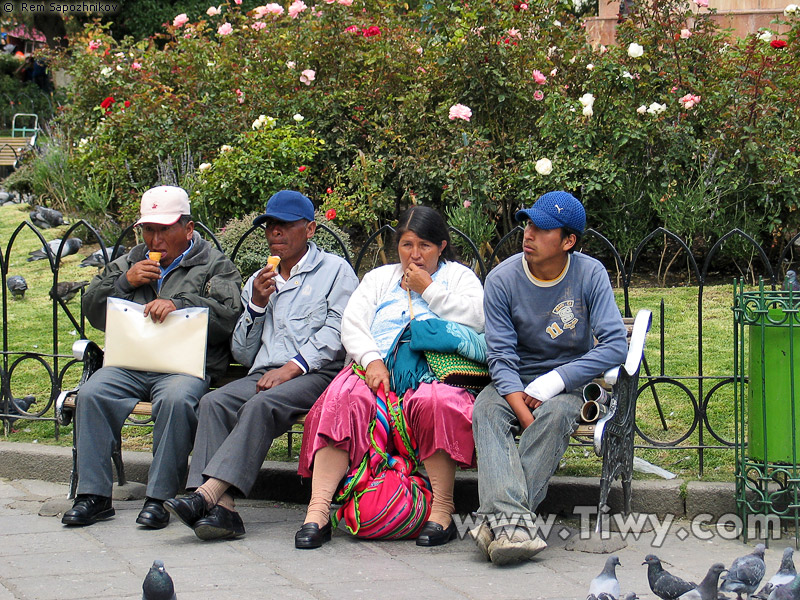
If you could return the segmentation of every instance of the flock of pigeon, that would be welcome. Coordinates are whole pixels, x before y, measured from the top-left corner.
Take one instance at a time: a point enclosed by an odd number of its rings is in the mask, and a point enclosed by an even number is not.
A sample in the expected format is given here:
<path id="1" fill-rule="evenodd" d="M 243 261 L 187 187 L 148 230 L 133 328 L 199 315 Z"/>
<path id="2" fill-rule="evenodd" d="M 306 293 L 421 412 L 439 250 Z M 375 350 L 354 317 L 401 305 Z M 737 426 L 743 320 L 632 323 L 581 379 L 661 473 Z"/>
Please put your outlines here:
<path id="1" fill-rule="evenodd" d="M 83 244 L 82 240 L 76 237 L 70 237 L 65 240 L 57 239 L 51 241 L 41 248 L 30 252 L 27 261 L 31 262 L 50 258 L 54 261 L 60 249 L 62 258 L 75 254 L 80 250 Z M 38 227 L 44 229 L 55 227 L 65 224 L 63 214 L 56 210 L 43 207 L 36 207 L 29 215 L 31 222 Z M 70 282 L 60 282 L 50 290 L 50 297 L 65 302 L 70 300 L 90 282 L 87 281 L 74 281 Z M 80 263 L 79 267 L 104 267 L 106 263 L 119 257 L 127 250 L 121 246 L 109 257 L 109 251 L 102 248 L 85 257 Z M 23 300 L 28 287 L 26 280 L 20 275 L 10 275 L 6 281 L 6 286 L 14 300 Z"/>
<path id="2" fill-rule="evenodd" d="M 713 564 L 699 584 L 683 580 L 664 569 L 659 558 L 652 554 L 646 556 L 643 565 L 647 565 L 647 576 L 651 592 L 663 600 L 718 600 L 732 598 L 723 592 L 736 594 L 736 600 L 755 598 L 762 600 L 800 600 L 800 581 L 793 562 L 793 548 L 785 548 L 779 569 L 773 577 L 756 593 L 766 573 L 766 567 L 764 559 L 765 546 L 759 543 L 750 554 L 736 558 L 727 570 L 722 562 Z M 638 597 L 634 591 L 620 596 L 620 585 L 616 575 L 616 567 L 621 564 L 617 556 L 609 556 L 601 573 L 591 581 L 587 600 L 632 600 Z"/>

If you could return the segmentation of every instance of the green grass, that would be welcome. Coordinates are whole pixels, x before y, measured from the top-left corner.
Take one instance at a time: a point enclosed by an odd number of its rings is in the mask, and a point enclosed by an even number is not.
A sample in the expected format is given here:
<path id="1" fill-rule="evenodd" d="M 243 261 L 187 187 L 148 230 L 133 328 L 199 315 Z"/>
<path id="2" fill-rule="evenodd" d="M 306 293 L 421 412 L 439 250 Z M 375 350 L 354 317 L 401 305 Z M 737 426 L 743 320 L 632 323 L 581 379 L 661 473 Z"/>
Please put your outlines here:
<path id="1" fill-rule="evenodd" d="M 663 299 L 665 309 L 663 371 L 666 376 L 688 377 L 698 374 L 698 287 L 638 287 L 630 290 L 630 302 L 633 313 L 642 308 L 653 310 L 653 325 L 648 338 L 646 356 L 651 373 L 657 374 L 661 371 L 659 306 Z M 28 282 L 29 290 L 24 301 L 9 301 L 9 346 L 11 350 L 35 350 L 53 353 L 52 317 L 53 309 L 48 293 L 52 283 L 52 275 L 45 261 L 26 262 L 28 252 L 41 246 L 38 238 L 26 228 L 15 241 L 10 258 L 9 275 L 22 274 Z M 703 298 L 703 371 L 706 376 L 731 376 L 733 369 L 733 322 L 732 313 L 733 291 L 731 285 L 705 287 Z M 686 395 L 676 387 L 661 384 L 656 389 L 667 424 L 666 431 L 662 427 L 652 394 L 647 392 L 640 398 L 637 413 L 637 424 L 646 435 L 663 443 L 681 437 L 692 425 L 694 410 Z M 697 450 L 679 449 L 637 450 L 637 455 L 685 478 L 696 478 L 700 469 Z M 31 393 L 41 398 L 33 408 L 42 409 L 50 392 L 44 368 L 27 359 L 14 372 L 10 388 L 16 397 Z M 65 444 L 71 444 L 71 427 L 61 430 L 60 441 L 55 441 L 55 427 L 52 421 L 17 421 L 18 432 L 10 434 L 7 440 Z M 729 385 L 715 395 L 709 409 L 709 422 L 725 439 L 733 440 L 733 388 Z M 599 475 L 600 462 L 588 448 L 569 448 L 560 473 L 574 475 Z M 735 456 L 732 450 L 706 450 L 703 479 L 731 480 Z M 27 216 L 27 207 L 0 206 L 0 243 L 3 253 L 14 230 Z M 79 261 L 96 247 L 84 246 L 78 256 L 67 257 L 62 263 L 59 281 L 89 279 L 97 273 L 94 268 L 78 268 Z M 124 449 L 150 449 L 151 439 L 148 428 L 126 427 L 123 433 Z M 70 355 L 72 342 L 76 339 L 74 328 L 67 318 L 60 314 L 58 354 Z M 283 436 L 273 445 L 268 458 L 287 459 L 287 439 Z M 68 371 L 64 386 L 74 385 L 81 374 L 75 366 Z M 681 380 L 698 402 L 699 387 L 696 380 Z M 61 237 L 67 227 L 41 231 L 47 240 Z M 90 338 L 102 345 L 103 335 L 87 324 L 86 331 Z M 697 445 L 699 441 L 696 429 L 683 445 Z M 74 314 L 79 316 L 79 296 L 69 302 Z M 718 444 L 706 433 L 705 444 Z M 294 453 L 298 451 L 299 441 L 295 438 Z M 704 393 L 714 384 L 706 382 Z M 60 369 L 68 359 L 60 359 Z M 622 306 L 621 291 L 617 302 Z M 51 410 L 42 417 L 53 416 Z"/>

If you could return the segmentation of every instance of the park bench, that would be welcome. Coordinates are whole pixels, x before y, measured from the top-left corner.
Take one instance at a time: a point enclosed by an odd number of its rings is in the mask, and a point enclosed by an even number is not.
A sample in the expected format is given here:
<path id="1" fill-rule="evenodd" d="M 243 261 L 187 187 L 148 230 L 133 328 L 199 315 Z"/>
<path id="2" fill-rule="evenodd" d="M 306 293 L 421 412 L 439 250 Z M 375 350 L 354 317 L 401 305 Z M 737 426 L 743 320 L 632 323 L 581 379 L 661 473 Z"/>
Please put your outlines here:
<path id="1" fill-rule="evenodd" d="M 8 166 L 16 168 L 21 157 L 28 149 L 35 147 L 38 130 L 38 118 L 37 114 L 18 113 L 13 116 L 12 125 L 12 136 L 0 136 L 0 166 Z"/>
<path id="2" fill-rule="evenodd" d="M 602 458 L 602 468 L 598 506 L 598 515 L 603 515 L 612 482 L 620 477 L 623 493 L 623 513 L 628 514 L 631 509 L 631 484 L 633 472 L 633 445 L 635 433 L 635 416 L 639 374 L 643 358 L 645 340 L 651 324 L 652 316 L 650 310 L 642 309 L 635 318 L 624 318 L 629 350 L 625 362 L 618 367 L 611 369 L 594 382 L 609 391 L 608 412 L 595 422 L 590 423 L 580 422 L 573 435 L 574 440 L 584 445 L 591 445 L 596 455 Z M 77 387 L 71 390 L 61 392 L 56 401 L 55 410 L 57 420 L 62 425 L 68 425 L 73 419 L 79 387 L 103 364 L 103 351 L 93 341 L 79 340 L 73 344 L 73 353 L 76 359 L 83 362 L 83 372 Z M 151 416 L 151 402 L 138 402 L 129 418 L 132 424 L 142 425 L 149 423 Z M 120 486 L 126 482 L 121 452 L 121 439 L 118 438 L 112 457 Z M 71 476 L 69 497 L 73 498 L 76 492 L 78 479 L 76 433 L 73 429 L 73 466 Z M 243 377 L 248 370 L 240 365 L 230 365 L 219 386 Z M 289 430 L 289 454 L 292 450 L 292 436 L 301 432 Z M 298 419 L 297 424 L 303 426 L 305 415 Z M 602 523 L 598 517 L 597 528 Z"/>

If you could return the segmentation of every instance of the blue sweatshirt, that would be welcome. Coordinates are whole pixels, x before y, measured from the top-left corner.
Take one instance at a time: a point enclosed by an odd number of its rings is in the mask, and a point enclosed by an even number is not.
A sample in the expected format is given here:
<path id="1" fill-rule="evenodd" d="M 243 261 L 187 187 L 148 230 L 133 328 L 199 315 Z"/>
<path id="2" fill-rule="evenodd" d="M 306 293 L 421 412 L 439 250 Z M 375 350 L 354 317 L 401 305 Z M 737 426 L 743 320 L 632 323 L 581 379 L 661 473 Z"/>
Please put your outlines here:
<path id="1" fill-rule="evenodd" d="M 521 392 L 534 378 L 555 369 L 563 380 L 567 391 L 575 390 L 610 368 L 624 363 L 627 352 L 626 331 L 614 297 L 607 272 L 599 261 L 586 255 L 576 252 L 570 255 L 566 269 L 558 279 L 551 281 L 536 280 L 528 269 L 523 253 L 516 254 L 491 270 L 486 280 L 484 302 L 489 365 L 493 381 L 500 395 Z"/>

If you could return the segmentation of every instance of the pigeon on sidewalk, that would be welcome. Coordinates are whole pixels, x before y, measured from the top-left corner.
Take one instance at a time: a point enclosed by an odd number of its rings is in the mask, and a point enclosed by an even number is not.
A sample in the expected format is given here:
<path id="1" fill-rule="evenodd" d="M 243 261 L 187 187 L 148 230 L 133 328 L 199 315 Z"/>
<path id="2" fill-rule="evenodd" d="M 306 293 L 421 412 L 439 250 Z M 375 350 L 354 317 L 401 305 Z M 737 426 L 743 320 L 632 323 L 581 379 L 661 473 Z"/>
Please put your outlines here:
<path id="1" fill-rule="evenodd" d="M 748 597 L 754 592 L 765 575 L 766 569 L 764 560 L 765 544 L 758 544 L 752 553 L 735 559 L 722 580 L 720 591 L 737 593 L 737 600 L 743 600 L 743 595 Z"/>
<path id="2" fill-rule="evenodd" d="M 78 238 L 72 237 L 65 240 L 63 251 L 61 256 L 62 258 L 78 252 L 82 245 L 82 241 Z M 31 251 L 27 260 L 32 261 L 46 259 L 48 256 L 48 251 L 44 246 L 40 249 Z M 59 239 L 48 242 L 49 253 L 55 257 L 61 244 L 62 240 Z"/>
<path id="3" fill-rule="evenodd" d="M 718 600 L 719 594 L 719 577 L 725 570 L 724 564 L 720 563 L 715 563 L 710 568 L 705 577 L 697 587 L 679 596 L 679 600 Z"/>
<path id="4" fill-rule="evenodd" d="M 143 582 L 142 587 L 143 591 L 142 600 L 176 600 L 176 595 L 174 589 L 174 584 L 172 579 L 165 569 L 163 561 L 156 559 L 150 569 Z"/>
<path id="5" fill-rule="evenodd" d="M 28 288 L 26 281 L 21 275 L 14 275 L 7 278 L 6 286 L 11 293 L 14 300 L 23 299 L 26 291 Z"/>
<path id="6" fill-rule="evenodd" d="M 796 576 L 791 582 L 787 584 L 777 585 L 772 591 L 768 597 L 768 600 L 800 600 L 800 576 Z"/>
<path id="7" fill-rule="evenodd" d="M 654 555 L 650 554 L 645 557 L 643 564 L 648 564 L 647 575 L 648 581 L 651 591 L 657 596 L 663 600 L 675 600 L 687 592 L 697 587 L 697 585 L 686 581 L 670 573 L 664 569 L 659 558 Z"/>
<path id="8" fill-rule="evenodd" d="M 758 593 L 753 595 L 753 597 L 767 600 L 773 589 L 779 585 L 786 585 L 792 582 L 795 578 L 797 574 L 793 559 L 793 547 L 787 547 L 783 553 L 781 564 L 777 572 L 764 586 Z"/>
<path id="9" fill-rule="evenodd" d="M 51 289 L 50 294 L 51 298 L 55 299 L 60 298 L 65 302 L 69 302 L 77 293 L 89 284 L 89 281 L 83 280 L 84 281 L 62 282 L 58 282 L 55 287 Z"/>
<path id="10" fill-rule="evenodd" d="M 589 596 L 593 595 L 600 600 L 601 594 L 606 594 L 616 599 L 620 597 L 620 586 L 615 573 L 615 568 L 620 565 L 619 559 L 616 555 L 612 555 L 606 561 L 602 572 L 591 581 L 589 591 Z"/>

